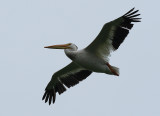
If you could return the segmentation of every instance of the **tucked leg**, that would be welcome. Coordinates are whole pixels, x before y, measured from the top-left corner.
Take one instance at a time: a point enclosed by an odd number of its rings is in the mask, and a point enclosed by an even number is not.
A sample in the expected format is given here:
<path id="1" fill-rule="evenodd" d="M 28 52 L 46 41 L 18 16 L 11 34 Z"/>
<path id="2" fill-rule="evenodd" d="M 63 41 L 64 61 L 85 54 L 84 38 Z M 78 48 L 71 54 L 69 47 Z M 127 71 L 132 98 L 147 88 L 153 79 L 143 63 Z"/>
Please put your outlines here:
<path id="1" fill-rule="evenodd" d="M 116 72 L 117 71 L 113 69 L 111 65 L 107 62 L 107 65 L 112 73 L 117 76 L 118 76 L 120 75 Z"/>

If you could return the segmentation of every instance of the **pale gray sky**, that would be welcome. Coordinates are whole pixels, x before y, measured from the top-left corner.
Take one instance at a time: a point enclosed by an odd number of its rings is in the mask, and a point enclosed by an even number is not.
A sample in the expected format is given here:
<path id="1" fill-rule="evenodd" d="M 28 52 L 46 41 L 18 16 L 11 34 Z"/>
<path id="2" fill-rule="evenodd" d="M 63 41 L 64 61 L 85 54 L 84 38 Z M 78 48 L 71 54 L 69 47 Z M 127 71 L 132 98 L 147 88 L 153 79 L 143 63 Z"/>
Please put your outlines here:
<path id="1" fill-rule="evenodd" d="M 134 116 L 160 116 L 160 81 L 159 66 L 160 52 L 159 54 L 160 44 L 159 30 L 160 24 L 160 17 L 159 13 L 160 9 L 158 0 L 151 0 L 149 1 L 143 0 L 80 0 L 12 0 L 0 0 L 0 36 L 1 40 L 0 45 L 0 51 L 1 55 L 0 62 L 0 78 L 0 90 L 1 94 L 0 101 L 0 115 L 3 116 L 54 116 Z M 44 49 L 43 47 L 47 45 L 60 44 L 72 42 L 76 44 L 81 49 L 87 46 L 97 35 L 102 28 L 103 24 L 121 16 L 133 7 L 140 10 L 141 16 L 143 18 L 141 23 L 136 23 L 128 36 L 117 52 L 112 53 L 111 64 L 120 68 L 120 76 L 118 77 L 102 74 L 94 73 L 88 78 L 76 86 L 67 90 L 63 95 L 58 95 L 55 104 L 50 106 L 42 101 L 41 100 L 45 88 L 53 73 L 71 62 L 65 55 L 63 50 L 54 50 Z"/>

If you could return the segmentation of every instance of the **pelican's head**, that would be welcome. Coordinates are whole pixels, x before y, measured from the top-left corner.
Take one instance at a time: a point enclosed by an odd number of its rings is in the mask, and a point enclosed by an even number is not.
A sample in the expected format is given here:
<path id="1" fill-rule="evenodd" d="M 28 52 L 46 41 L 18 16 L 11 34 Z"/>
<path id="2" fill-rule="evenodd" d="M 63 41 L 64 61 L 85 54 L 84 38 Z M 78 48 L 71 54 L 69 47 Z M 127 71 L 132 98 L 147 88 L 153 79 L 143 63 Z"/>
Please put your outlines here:
<path id="1" fill-rule="evenodd" d="M 44 48 L 57 49 L 72 49 L 77 50 L 78 47 L 74 44 L 73 43 L 69 43 L 67 44 L 56 45 L 48 46 L 44 47 Z"/>

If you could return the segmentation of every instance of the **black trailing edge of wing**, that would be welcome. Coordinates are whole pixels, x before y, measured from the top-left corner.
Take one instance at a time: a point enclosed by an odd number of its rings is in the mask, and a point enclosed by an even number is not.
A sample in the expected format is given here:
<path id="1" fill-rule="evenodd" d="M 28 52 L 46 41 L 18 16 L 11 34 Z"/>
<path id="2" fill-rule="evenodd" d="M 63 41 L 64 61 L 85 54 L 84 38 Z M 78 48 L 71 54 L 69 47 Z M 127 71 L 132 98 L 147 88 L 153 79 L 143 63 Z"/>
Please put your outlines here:
<path id="1" fill-rule="evenodd" d="M 59 92 L 57 93 L 62 94 L 65 90 L 66 92 L 66 90 L 65 86 L 69 88 L 77 84 L 81 81 L 87 78 L 92 72 L 92 71 L 87 70 L 83 70 L 74 74 L 67 75 L 66 77 L 58 78 L 59 79 L 57 83 L 52 87 L 54 88 L 48 89 L 48 87 L 46 87 L 45 92 L 42 98 L 42 100 L 45 100 L 45 103 L 48 102 L 49 99 L 49 105 L 52 103 L 54 103 L 56 98 L 56 93 Z"/>
<path id="2" fill-rule="evenodd" d="M 122 16 L 121 19 L 122 17 L 124 21 L 122 21 L 122 22 L 117 28 L 114 35 L 113 39 L 112 44 L 115 50 L 119 48 L 120 44 L 124 41 L 125 37 L 128 35 L 129 31 L 133 26 L 132 22 L 141 22 L 140 19 L 142 18 L 135 18 L 141 14 L 136 14 L 139 10 L 134 11 L 134 8 L 132 9 Z"/>

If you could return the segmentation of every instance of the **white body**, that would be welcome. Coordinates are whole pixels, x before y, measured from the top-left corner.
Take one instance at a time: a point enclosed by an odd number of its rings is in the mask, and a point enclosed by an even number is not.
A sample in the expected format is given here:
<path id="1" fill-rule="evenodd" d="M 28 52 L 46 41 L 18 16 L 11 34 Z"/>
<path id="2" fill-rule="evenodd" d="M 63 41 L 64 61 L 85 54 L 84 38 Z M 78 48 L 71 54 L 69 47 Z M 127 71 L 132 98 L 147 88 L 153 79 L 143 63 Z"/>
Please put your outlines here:
<path id="1" fill-rule="evenodd" d="M 96 56 L 96 55 L 86 51 L 85 49 L 80 50 L 76 51 L 72 51 L 69 49 L 65 49 L 65 52 L 66 54 L 71 60 L 79 65 L 85 69 L 90 70 L 94 72 L 99 72 L 103 73 L 112 74 L 112 73 L 109 68 L 106 64 L 107 62 L 100 57 Z"/>

